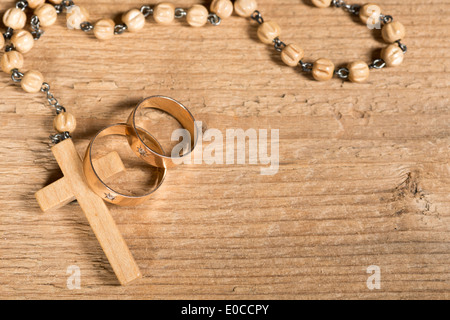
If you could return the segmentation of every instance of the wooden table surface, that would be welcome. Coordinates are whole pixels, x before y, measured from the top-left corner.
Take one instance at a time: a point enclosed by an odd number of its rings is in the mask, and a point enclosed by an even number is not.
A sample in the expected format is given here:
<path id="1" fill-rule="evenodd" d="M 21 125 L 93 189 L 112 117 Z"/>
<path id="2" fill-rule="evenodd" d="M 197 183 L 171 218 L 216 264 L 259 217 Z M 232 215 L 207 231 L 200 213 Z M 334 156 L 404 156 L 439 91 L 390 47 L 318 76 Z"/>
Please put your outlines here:
<path id="1" fill-rule="evenodd" d="M 155 25 L 152 19 L 141 33 L 128 33 L 104 43 L 81 31 L 67 30 L 63 16 L 25 56 L 25 70 L 40 69 L 60 102 L 76 115 L 79 124 L 74 140 L 81 154 L 96 131 L 109 124 L 123 122 L 138 100 L 156 94 L 167 95 L 183 102 L 208 128 L 280 129 L 280 166 L 278 175 L 262 176 L 258 165 L 184 165 L 170 171 L 163 186 L 148 203 L 137 208 L 109 207 L 143 274 L 143 279 L 121 288 L 77 202 L 50 213 L 41 213 L 33 193 L 62 175 L 50 151 L 48 136 L 52 133 L 53 115 L 42 94 L 26 94 L 4 74 L 0 75 L 0 298 L 113 299 L 307 299 L 324 298 L 413 299 L 450 298 L 450 180 L 449 176 L 450 94 L 450 2 L 431 0 L 377 0 L 386 12 L 406 25 L 408 52 L 403 66 L 372 72 L 367 84 L 354 84 L 336 79 L 322 84 L 283 64 L 277 52 L 257 41 L 255 24 L 235 15 L 220 26 L 194 29 L 179 21 L 169 26 Z M 339 65 L 357 59 L 371 60 L 384 45 L 378 31 L 370 31 L 341 10 L 313 8 L 306 0 L 258 0 L 263 17 L 280 22 L 283 41 L 299 43 L 306 51 L 306 62 L 327 56 Z M 93 22 L 103 17 L 118 18 L 121 12 L 147 4 L 134 0 L 112 1 L 75 1 L 89 9 Z M 381 267 L 381 289 L 370 291 L 366 284 L 369 265 Z M 81 290 L 67 289 L 67 267 L 74 265 L 81 269 Z M 0 14 L 15 3 L 10 0 L 0 3 Z M 184 7 L 201 1 L 177 0 L 176 5 Z M 164 133 L 164 128 L 154 127 L 155 133 Z"/>

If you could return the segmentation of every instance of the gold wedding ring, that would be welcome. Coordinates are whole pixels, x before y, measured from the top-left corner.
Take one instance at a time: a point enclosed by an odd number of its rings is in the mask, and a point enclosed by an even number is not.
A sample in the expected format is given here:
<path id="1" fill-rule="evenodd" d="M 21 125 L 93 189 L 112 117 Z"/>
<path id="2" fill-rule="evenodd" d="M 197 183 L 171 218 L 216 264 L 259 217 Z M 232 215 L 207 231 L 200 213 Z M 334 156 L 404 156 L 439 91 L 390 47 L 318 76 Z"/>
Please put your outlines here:
<path id="1" fill-rule="evenodd" d="M 84 158 L 84 173 L 88 184 L 95 193 L 106 201 L 121 206 L 134 206 L 139 205 L 146 201 L 161 185 L 165 178 L 166 172 L 166 168 L 160 167 L 154 168 L 157 173 L 153 189 L 141 196 L 126 195 L 116 191 L 105 183 L 101 178 L 94 167 L 92 153 L 95 141 L 103 137 L 112 135 L 127 136 L 129 131 L 129 126 L 126 124 L 115 124 L 100 131 L 93 139 L 89 145 Z M 164 153 L 163 149 L 159 143 L 151 134 L 140 128 L 135 128 L 138 134 L 146 141 L 147 145 L 158 153 Z"/>
<path id="2" fill-rule="evenodd" d="M 171 98 L 163 96 L 152 96 L 139 103 L 130 115 L 128 119 L 128 123 L 115 124 L 100 131 L 93 139 L 90 143 L 86 152 L 83 165 L 84 169 L 84 173 L 88 184 L 95 193 L 106 201 L 121 206 L 135 206 L 143 203 L 160 187 L 164 180 L 166 175 L 167 169 L 173 167 L 191 154 L 197 144 L 198 132 L 194 118 L 187 108 L 175 100 Z M 102 172 L 118 172 L 117 168 L 110 168 L 118 163 L 102 163 L 106 168 L 99 168 L 99 172 L 95 170 L 93 155 L 93 148 L 95 143 L 99 138 L 114 135 L 125 136 L 133 152 L 141 159 L 150 165 L 156 170 L 157 174 L 154 185 L 149 192 L 141 196 L 127 195 L 115 190 L 104 182 L 102 177 Z M 140 113 L 148 109 L 156 109 L 167 113 L 178 121 L 189 136 L 189 145 L 186 151 L 182 155 L 170 156 L 166 155 L 161 145 L 148 131 L 136 125 L 136 118 Z M 120 160 L 116 159 L 122 168 L 124 168 Z"/>
<path id="3" fill-rule="evenodd" d="M 173 167 L 191 154 L 197 144 L 198 130 L 193 116 L 187 108 L 177 101 L 171 98 L 163 96 L 153 96 L 145 99 L 137 105 L 129 117 L 128 122 L 127 134 L 129 143 L 136 155 L 149 164 L 161 168 L 169 168 Z M 146 136 L 141 134 L 139 129 L 136 125 L 136 118 L 139 113 L 146 109 L 157 109 L 167 113 L 177 120 L 181 125 L 190 134 L 190 147 L 188 151 L 183 154 L 172 157 L 164 154 L 164 152 L 154 146 L 151 140 L 148 142 Z"/>

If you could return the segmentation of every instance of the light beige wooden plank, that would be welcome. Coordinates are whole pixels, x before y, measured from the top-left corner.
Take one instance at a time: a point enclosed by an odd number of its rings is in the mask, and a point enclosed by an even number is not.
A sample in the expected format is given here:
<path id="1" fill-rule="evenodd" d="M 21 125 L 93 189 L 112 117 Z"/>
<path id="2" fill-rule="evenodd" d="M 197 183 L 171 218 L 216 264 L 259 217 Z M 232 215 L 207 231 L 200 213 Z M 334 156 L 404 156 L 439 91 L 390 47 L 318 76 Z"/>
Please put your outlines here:
<path id="1" fill-rule="evenodd" d="M 450 245 L 450 153 L 450 36 L 450 3 L 440 0 L 376 0 L 385 12 L 406 26 L 408 51 L 401 67 L 372 71 L 368 83 L 359 85 L 335 80 L 325 83 L 315 82 L 295 68 L 286 67 L 272 47 L 260 43 L 256 36 L 256 24 L 234 15 L 217 27 L 191 28 L 181 19 L 168 26 L 156 25 L 150 17 L 141 33 L 126 33 L 109 41 L 98 42 L 92 34 L 68 29 L 63 15 L 25 56 L 24 70 L 40 70 L 57 98 L 77 119 L 78 127 L 73 140 L 81 155 L 94 134 L 104 126 L 124 121 L 138 100 L 157 93 L 181 100 L 209 128 L 280 129 L 280 174 L 261 178 L 258 166 L 196 165 L 175 168 L 149 202 L 137 208 L 109 208 L 140 267 L 145 278 L 121 288 L 77 203 L 73 203 L 42 216 L 33 195 L 59 169 L 47 144 L 54 118 L 43 94 L 26 94 L 5 74 L 0 74 L 0 298 L 137 299 L 303 299 L 427 299 L 450 298 L 448 273 Z M 342 10 L 332 8 L 318 9 L 308 5 L 309 0 L 257 0 L 264 19 L 279 22 L 284 42 L 301 44 L 308 62 L 324 56 L 341 66 L 356 60 L 371 61 L 385 45 L 377 31 L 370 31 Z M 93 23 L 104 18 L 116 18 L 129 9 L 143 6 L 142 0 L 102 1 L 76 0 L 77 4 L 88 8 Z M 369 264 L 378 264 L 382 271 L 382 290 L 369 291 L 365 284 Z M 67 290 L 67 266 L 78 265 L 82 273 L 82 289 Z M 0 1 L 0 15 L 16 4 L 14 0 Z M 173 0 L 177 6 L 187 8 L 201 0 Z M 167 134 L 166 128 L 156 123 L 151 132 L 159 136 Z"/>

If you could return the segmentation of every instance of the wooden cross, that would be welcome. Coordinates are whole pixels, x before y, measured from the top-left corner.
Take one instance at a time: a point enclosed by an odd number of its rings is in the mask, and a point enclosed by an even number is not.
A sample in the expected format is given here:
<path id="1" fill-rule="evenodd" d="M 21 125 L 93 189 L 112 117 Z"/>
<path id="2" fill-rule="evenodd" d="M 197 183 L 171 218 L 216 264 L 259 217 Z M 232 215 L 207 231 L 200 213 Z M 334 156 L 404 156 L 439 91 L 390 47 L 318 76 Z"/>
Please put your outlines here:
<path id="1" fill-rule="evenodd" d="M 65 177 L 42 189 L 36 193 L 36 198 L 41 208 L 44 212 L 62 207 L 76 199 L 81 207 L 87 219 L 118 279 L 121 284 L 125 285 L 138 278 L 141 277 L 141 273 L 131 253 L 111 215 L 104 201 L 91 190 L 87 184 L 83 171 L 83 163 L 71 139 L 67 139 L 52 147 L 52 151 Z M 99 176 L 103 179 L 110 177 L 115 174 L 125 170 L 124 166 L 118 154 L 114 152 L 96 160 L 96 168 L 103 168 L 103 171 L 98 171 Z"/>

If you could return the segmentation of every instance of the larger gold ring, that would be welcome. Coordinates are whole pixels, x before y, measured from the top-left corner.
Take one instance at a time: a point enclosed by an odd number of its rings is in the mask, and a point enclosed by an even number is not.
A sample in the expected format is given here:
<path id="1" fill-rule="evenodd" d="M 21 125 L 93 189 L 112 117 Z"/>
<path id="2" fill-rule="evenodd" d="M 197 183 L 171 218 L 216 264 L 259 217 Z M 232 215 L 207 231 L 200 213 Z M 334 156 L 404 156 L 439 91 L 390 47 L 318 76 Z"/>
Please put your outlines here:
<path id="1" fill-rule="evenodd" d="M 106 201 L 121 206 L 134 206 L 142 204 L 144 202 L 160 187 L 164 180 L 166 175 L 166 169 L 159 167 L 155 168 L 158 173 L 154 188 L 150 192 L 140 196 L 136 196 L 126 195 L 116 191 L 110 187 L 101 179 L 94 166 L 92 152 L 93 147 L 96 140 L 106 136 L 113 135 L 127 136 L 128 134 L 129 128 L 127 124 L 115 124 L 100 131 L 92 140 L 87 149 L 84 160 L 84 173 L 88 184 L 95 193 Z M 136 128 L 138 132 L 152 148 L 158 152 L 163 153 L 163 149 L 156 139 L 149 133 L 142 129 Z"/>
<path id="2" fill-rule="evenodd" d="M 164 168 L 169 168 L 173 167 L 182 161 L 184 158 L 189 156 L 197 144 L 198 130 L 193 116 L 187 108 L 177 101 L 171 98 L 163 96 L 153 96 L 143 100 L 143 101 L 138 104 L 129 117 L 128 122 L 128 128 L 127 132 L 129 144 L 136 155 L 146 162 L 153 166 Z M 190 137 L 190 147 L 189 151 L 180 156 L 174 157 L 168 156 L 156 148 L 152 143 L 148 143 L 144 137 L 139 132 L 139 130 L 136 125 L 136 114 L 142 109 L 158 109 L 167 113 L 177 120 L 185 130 L 189 131 Z"/>

